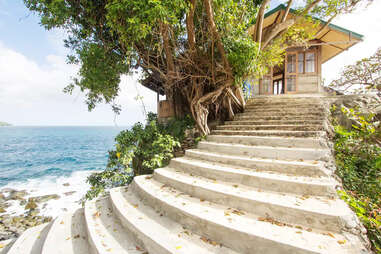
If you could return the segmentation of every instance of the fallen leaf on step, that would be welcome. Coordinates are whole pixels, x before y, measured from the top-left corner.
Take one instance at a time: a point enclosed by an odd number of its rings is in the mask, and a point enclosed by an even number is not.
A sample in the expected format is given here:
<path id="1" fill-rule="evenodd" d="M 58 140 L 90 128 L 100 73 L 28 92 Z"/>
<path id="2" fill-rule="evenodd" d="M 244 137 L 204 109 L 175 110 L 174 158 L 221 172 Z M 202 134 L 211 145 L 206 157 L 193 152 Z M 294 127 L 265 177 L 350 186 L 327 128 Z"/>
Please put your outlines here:
<path id="1" fill-rule="evenodd" d="M 303 233 L 301 231 L 297 231 L 294 233 L 301 234 Z"/>
<path id="2" fill-rule="evenodd" d="M 239 210 L 233 210 L 232 214 L 233 213 L 237 215 L 244 215 L 245 213 Z"/>
<path id="3" fill-rule="evenodd" d="M 325 235 L 329 236 L 333 238 L 335 238 L 335 237 L 332 233 L 328 232 L 329 233 L 322 233 Z"/>
<path id="4" fill-rule="evenodd" d="M 80 237 L 80 235 L 78 234 L 74 236 L 74 239 L 76 239 Z"/>
<path id="5" fill-rule="evenodd" d="M 138 207 L 138 204 L 134 204 L 133 207 L 136 208 Z"/>
<path id="6" fill-rule="evenodd" d="M 145 179 L 152 179 L 152 176 L 146 176 Z"/>
<path id="7" fill-rule="evenodd" d="M 105 251 L 110 252 L 113 250 L 110 248 Z"/>
<path id="8" fill-rule="evenodd" d="M 341 240 L 337 241 L 339 244 L 345 244 L 346 242 L 346 240 Z"/>
<path id="9" fill-rule="evenodd" d="M 204 199 L 200 199 L 200 202 L 204 202 L 206 200 Z"/>
<path id="10" fill-rule="evenodd" d="M 181 246 L 176 246 L 176 250 L 178 250 L 182 248 Z"/>
<path id="11" fill-rule="evenodd" d="M 98 217 L 102 214 L 98 211 L 94 213 L 93 216 L 94 217 Z"/>
<path id="12" fill-rule="evenodd" d="M 0 249 L 5 247 L 5 245 L 1 244 L 0 245 Z"/>
<path id="13" fill-rule="evenodd" d="M 70 237 L 67 237 L 66 240 L 70 240 Z"/>
<path id="14" fill-rule="evenodd" d="M 238 188 L 238 185 L 236 184 L 232 186 L 235 188 Z"/>
<path id="15" fill-rule="evenodd" d="M 136 250 L 141 251 L 143 250 L 138 246 L 136 246 Z"/>
<path id="16" fill-rule="evenodd" d="M 313 229 L 310 228 L 306 229 L 308 232 L 312 232 L 312 230 Z"/>
<path id="17" fill-rule="evenodd" d="M 61 221 L 60 224 L 64 224 L 64 221 Z"/>
<path id="18" fill-rule="evenodd" d="M 226 211 L 224 213 L 225 216 L 230 216 L 230 213 Z"/>
<path id="19" fill-rule="evenodd" d="M 259 216 L 258 221 L 266 221 L 266 218 L 264 217 L 260 217 Z"/>
<path id="20" fill-rule="evenodd" d="M 191 234 L 189 232 L 185 230 L 185 231 L 182 232 L 186 234 L 189 235 Z"/>

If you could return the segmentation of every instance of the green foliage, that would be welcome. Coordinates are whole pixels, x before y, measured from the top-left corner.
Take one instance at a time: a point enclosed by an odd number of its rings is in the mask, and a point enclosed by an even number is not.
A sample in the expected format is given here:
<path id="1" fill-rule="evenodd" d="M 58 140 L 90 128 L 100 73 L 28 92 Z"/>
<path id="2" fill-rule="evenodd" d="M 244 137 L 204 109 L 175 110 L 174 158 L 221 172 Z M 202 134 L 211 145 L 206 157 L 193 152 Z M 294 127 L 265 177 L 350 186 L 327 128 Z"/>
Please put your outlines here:
<path id="1" fill-rule="evenodd" d="M 364 116 L 352 109 L 348 109 L 342 108 L 342 113 L 355 121 L 352 129 L 348 130 L 339 125 L 335 125 L 335 155 L 337 167 L 337 174 L 341 177 L 345 191 L 338 192 L 344 201 L 345 200 L 357 214 L 367 229 L 369 238 L 375 251 L 381 254 L 381 200 L 380 196 L 381 192 L 381 149 L 376 141 L 380 134 L 380 130 L 376 122 L 373 122 L 373 115 Z"/>
<path id="2" fill-rule="evenodd" d="M 136 175 L 148 174 L 152 173 L 154 169 L 166 166 L 173 156 L 173 152 L 176 147 L 180 147 L 180 144 L 185 137 L 185 130 L 193 128 L 193 120 L 188 116 L 183 119 L 171 119 L 168 123 L 164 124 L 159 123 L 155 114 L 149 113 L 147 117 L 147 121 L 145 125 L 137 123 L 129 130 L 125 130 L 119 133 L 115 139 L 116 142 L 115 149 L 109 152 L 109 157 L 107 166 L 105 170 L 101 172 L 95 173 L 89 176 L 87 181 L 91 186 L 90 190 L 86 193 L 85 199 L 93 199 L 106 190 L 110 188 L 129 184 Z"/>

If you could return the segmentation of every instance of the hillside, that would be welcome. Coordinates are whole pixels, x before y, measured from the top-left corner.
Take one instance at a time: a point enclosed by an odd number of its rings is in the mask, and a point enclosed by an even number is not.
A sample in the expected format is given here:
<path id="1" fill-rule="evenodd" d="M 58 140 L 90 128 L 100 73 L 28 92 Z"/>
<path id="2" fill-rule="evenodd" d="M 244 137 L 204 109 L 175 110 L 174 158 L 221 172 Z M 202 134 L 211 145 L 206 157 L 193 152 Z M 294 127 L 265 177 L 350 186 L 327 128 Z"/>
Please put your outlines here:
<path id="1" fill-rule="evenodd" d="M 11 126 L 11 124 L 5 122 L 1 122 L 0 120 L 0 127 L 7 126 Z"/>

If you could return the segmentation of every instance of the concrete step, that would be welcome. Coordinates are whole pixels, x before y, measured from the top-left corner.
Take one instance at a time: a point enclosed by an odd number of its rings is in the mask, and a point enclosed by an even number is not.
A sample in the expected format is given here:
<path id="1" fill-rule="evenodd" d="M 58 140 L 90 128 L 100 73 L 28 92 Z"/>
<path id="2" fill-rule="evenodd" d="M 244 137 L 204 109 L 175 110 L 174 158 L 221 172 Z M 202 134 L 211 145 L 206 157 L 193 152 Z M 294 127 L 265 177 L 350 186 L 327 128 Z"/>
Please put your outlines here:
<path id="1" fill-rule="evenodd" d="M 202 241 L 200 236 L 188 230 L 184 229 L 182 225 L 174 221 L 160 213 L 153 208 L 144 204 L 136 194 L 135 192 L 126 188 L 115 188 L 110 191 L 110 196 L 113 204 L 114 210 L 124 227 L 134 234 L 137 241 L 142 246 L 150 253 L 160 254 L 179 253 L 197 253 L 210 254 L 214 253 L 233 254 L 237 253 L 225 247 L 221 247 L 219 243 L 211 244 Z"/>
<path id="2" fill-rule="evenodd" d="M 277 108 L 267 108 L 265 107 L 261 109 L 259 109 L 245 108 L 244 113 L 248 113 L 265 114 L 269 113 L 276 114 L 293 114 L 300 113 L 304 114 L 313 113 L 323 114 L 324 113 L 323 109 L 317 107 L 307 108 L 290 108 L 286 106 L 287 107 Z"/>
<path id="3" fill-rule="evenodd" d="M 268 115 L 264 116 L 260 114 L 244 114 L 239 113 L 241 114 L 236 114 L 234 118 L 234 121 L 242 121 L 240 120 L 247 121 L 262 121 L 275 120 L 286 121 L 290 120 L 315 121 L 323 121 L 325 117 L 321 116 L 315 116 L 307 115 L 303 116 L 297 115 L 285 115 L 287 114 L 279 115 Z"/>
<path id="4" fill-rule="evenodd" d="M 154 179 L 181 192 L 186 193 L 197 198 L 248 212 L 252 212 L 260 216 L 268 216 L 282 222 L 297 225 L 335 232 L 340 232 L 347 226 L 346 221 L 355 216 L 342 200 L 323 197 L 295 195 L 268 191 L 261 189 L 238 184 L 237 186 L 227 182 L 214 180 L 199 176 L 187 174 L 168 167 L 164 168 L 156 169 L 154 173 Z"/>
<path id="5" fill-rule="evenodd" d="M 274 117 L 278 116 L 286 118 L 294 118 L 295 116 L 304 118 L 307 117 L 324 117 L 325 112 L 317 111 L 302 111 L 300 112 L 296 111 L 288 112 L 266 111 L 262 112 L 244 111 L 245 112 L 236 114 L 234 119 L 236 119 L 236 117 L 248 116 L 255 117 L 259 116 L 262 117 Z"/>
<path id="6" fill-rule="evenodd" d="M 245 109 L 265 109 L 263 108 L 271 109 L 275 109 L 284 108 L 286 107 L 291 109 L 300 108 L 316 108 L 323 109 L 323 107 L 321 103 L 308 103 L 310 102 L 302 103 L 294 104 L 296 103 L 279 102 L 275 102 L 277 103 L 272 103 L 252 104 L 247 104 L 245 107 Z"/>
<path id="7" fill-rule="evenodd" d="M 84 213 L 84 209 L 79 209 L 73 213 L 66 213 L 59 216 L 53 221 L 51 228 L 48 233 L 42 249 L 42 254 L 53 254 L 51 253 L 60 254 L 81 254 L 90 253 L 88 242 Z"/>
<path id="8" fill-rule="evenodd" d="M 241 120 L 229 121 L 225 121 L 226 126 L 227 125 L 250 125 L 254 126 L 267 125 L 320 125 L 324 123 L 324 121 L 322 120 L 295 120 L 290 119 L 286 120 L 264 120 L 258 121 L 260 120 L 255 121 L 251 120 Z"/>
<path id="9" fill-rule="evenodd" d="M 34 227 L 30 228 L 23 232 L 14 243 L 7 253 L 8 254 L 40 254 L 46 237 L 48 232 L 49 231 L 52 224 L 53 223 L 47 223 Z"/>
<path id="10" fill-rule="evenodd" d="M 4 254 L 8 253 L 9 250 L 17 239 L 10 239 L 6 240 L 0 241 L 0 254 Z"/>
<path id="11" fill-rule="evenodd" d="M 233 166 L 229 164 L 217 163 L 212 163 L 209 161 L 204 161 L 182 156 L 181 158 L 176 158 L 171 160 L 169 167 L 186 173 L 220 181 L 229 182 L 233 185 L 240 184 L 268 191 L 287 193 L 291 193 L 301 195 L 329 196 L 334 197 L 336 193 L 335 187 L 339 184 L 332 179 L 328 178 L 297 176 L 275 173 L 276 172 L 257 171 L 249 168 Z"/>
<path id="12" fill-rule="evenodd" d="M 207 136 L 207 141 L 219 143 L 229 143 L 246 145 L 257 146 L 267 146 L 286 147 L 309 148 L 326 148 L 327 146 L 326 142 L 322 139 L 318 138 L 300 138 L 278 137 L 272 137 L 250 136 L 236 136 L 214 135 Z"/>
<path id="13" fill-rule="evenodd" d="M 247 125 L 219 125 L 221 126 L 217 126 L 217 130 L 281 130 L 302 131 L 323 131 L 325 126 L 321 125 L 261 125 L 257 126 Z"/>
<path id="14" fill-rule="evenodd" d="M 249 136 L 276 137 L 274 136 L 283 137 L 321 137 L 325 135 L 325 131 L 295 131 L 273 130 L 254 130 L 256 131 L 250 130 L 212 130 L 211 133 L 213 135 L 220 135 L 241 136 Z"/>
<path id="15" fill-rule="evenodd" d="M 254 157 L 263 158 L 285 160 L 310 160 L 325 161 L 329 159 L 330 150 L 326 149 L 298 148 L 275 147 L 265 146 L 251 146 L 238 144 L 220 143 L 206 141 L 202 141 L 198 143 L 198 149 L 213 152 L 224 153 L 232 155 L 242 155 Z"/>
<path id="16" fill-rule="evenodd" d="M 90 247 L 93 253 L 97 253 L 101 254 L 106 253 L 131 254 L 143 254 L 145 251 L 142 247 L 137 245 L 123 227 L 120 221 L 114 214 L 110 201 L 108 197 L 103 197 L 93 201 L 87 201 L 85 205 L 85 216 Z"/>
<path id="17" fill-rule="evenodd" d="M 215 163 L 223 163 L 228 164 L 234 166 L 250 168 L 253 170 L 264 171 L 276 172 L 284 174 L 292 174 L 298 176 L 312 176 L 310 177 L 328 176 L 328 171 L 324 168 L 324 164 L 322 162 L 314 161 L 291 161 L 283 160 L 265 159 L 253 157 L 245 156 L 240 156 L 222 153 L 212 152 L 196 149 L 186 150 L 186 157 L 208 161 Z"/>
<path id="18" fill-rule="evenodd" d="M 280 254 L 333 253 L 350 254 L 360 253 L 359 248 L 358 239 L 351 235 L 342 235 L 333 233 L 334 238 L 323 234 L 319 231 L 297 227 L 290 225 L 283 225 L 276 222 L 271 223 L 269 219 L 263 218 L 251 213 L 246 213 L 235 208 L 232 208 L 227 205 L 221 205 L 205 201 L 198 198 L 192 197 L 183 192 L 161 183 L 153 179 L 149 179 L 145 176 L 137 176 L 132 183 L 132 190 L 140 196 L 145 202 L 153 206 L 156 210 L 161 211 L 167 216 L 180 223 L 186 228 L 196 233 L 204 235 L 212 241 L 220 242 L 240 253 L 255 254 Z M 344 241 L 348 244 L 338 244 L 338 240 Z M 196 187 L 194 191 L 199 190 Z"/>

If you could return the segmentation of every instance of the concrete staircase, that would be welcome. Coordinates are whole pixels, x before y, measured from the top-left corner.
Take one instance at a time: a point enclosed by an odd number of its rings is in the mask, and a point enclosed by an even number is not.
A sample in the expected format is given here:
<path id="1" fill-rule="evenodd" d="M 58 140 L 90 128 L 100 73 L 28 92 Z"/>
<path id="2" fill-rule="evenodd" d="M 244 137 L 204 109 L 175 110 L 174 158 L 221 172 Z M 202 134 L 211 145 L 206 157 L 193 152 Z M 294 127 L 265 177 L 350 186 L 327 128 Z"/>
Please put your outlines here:
<path id="1" fill-rule="evenodd" d="M 29 229 L 2 252 L 10 254 L 31 253 L 35 254 L 126 253 L 152 254 L 175 253 L 207 254 L 212 253 L 288 254 L 337 253 L 368 253 L 360 236 L 361 228 L 353 212 L 337 197 L 335 187 L 340 184 L 332 177 L 332 157 L 325 138 L 326 113 L 320 97 L 269 96 L 250 100 L 244 113 L 237 115 L 234 120 L 216 128 L 207 139 L 199 143 L 197 149 L 187 150 L 184 157 L 172 159 L 169 166 L 155 170 L 154 175 L 136 176 L 131 186 L 112 189 L 109 196 L 86 203 L 84 208 L 72 214 L 61 215 L 51 223 Z"/>

